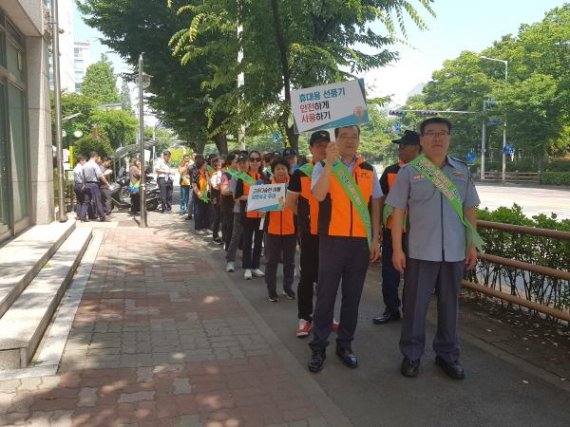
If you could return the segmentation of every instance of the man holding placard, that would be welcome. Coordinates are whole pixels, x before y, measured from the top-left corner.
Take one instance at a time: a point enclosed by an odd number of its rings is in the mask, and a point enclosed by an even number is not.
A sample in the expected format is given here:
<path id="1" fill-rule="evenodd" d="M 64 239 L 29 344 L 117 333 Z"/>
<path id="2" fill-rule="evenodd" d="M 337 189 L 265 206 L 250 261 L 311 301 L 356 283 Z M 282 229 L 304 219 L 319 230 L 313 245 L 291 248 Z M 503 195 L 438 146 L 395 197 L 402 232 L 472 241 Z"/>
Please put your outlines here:
<path id="1" fill-rule="evenodd" d="M 335 128 L 336 141 L 329 143 L 326 149 L 326 160 L 315 165 L 312 176 L 312 193 L 319 202 L 319 265 L 317 295 L 313 321 L 313 338 L 310 344 L 312 354 L 308 365 L 310 372 L 320 372 L 325 361 L 329 335 L 332 328 L 334 305 L 339 284 L 341 285 L 342 297 L 340 320 L 336 343 L 336 353 L 345 365 L 352 368 L 358 367 L 358 360 L 351 347 L 357 322 L 359 304 L 369 262 L 379 258 L 379 202 L 382 194 L 375 168 L 357 155 L 360 138 L 360 130 L 357 125 Z"/>

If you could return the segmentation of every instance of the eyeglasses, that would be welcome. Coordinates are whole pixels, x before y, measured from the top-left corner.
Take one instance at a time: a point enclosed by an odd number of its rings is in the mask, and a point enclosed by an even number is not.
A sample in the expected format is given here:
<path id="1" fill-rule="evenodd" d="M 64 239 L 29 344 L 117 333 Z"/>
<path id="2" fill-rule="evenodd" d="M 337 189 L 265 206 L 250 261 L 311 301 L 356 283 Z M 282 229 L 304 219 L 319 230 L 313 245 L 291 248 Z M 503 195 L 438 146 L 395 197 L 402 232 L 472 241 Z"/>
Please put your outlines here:
<path id="1" fill-rule="evenodd" d="M 249 157 L 249 161 L 255 162 L 260 161 L 261 161 L 261 158 L 259 157 Z"/>
<path id="2" fill-rule="evenodd" d="M 423 136 L 430 138 L 444 138 L 450 135 L 450 133 L 451 132 L 447 131 L 436 132 L 429 131 L 423 134 Z"/>

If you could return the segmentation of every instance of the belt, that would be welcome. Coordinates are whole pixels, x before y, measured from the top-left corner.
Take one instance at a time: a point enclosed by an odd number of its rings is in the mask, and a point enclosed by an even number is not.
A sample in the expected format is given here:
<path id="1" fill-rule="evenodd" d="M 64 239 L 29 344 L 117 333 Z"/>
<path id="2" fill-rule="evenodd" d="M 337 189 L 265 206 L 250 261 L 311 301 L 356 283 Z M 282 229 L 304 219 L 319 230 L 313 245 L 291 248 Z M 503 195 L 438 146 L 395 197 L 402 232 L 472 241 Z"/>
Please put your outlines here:
<path id="1" fill-rule="evenodd" d="M 98 184 L 100 182 L 96 181 L 86 181 L 86 183 L 94 183 Z"/>

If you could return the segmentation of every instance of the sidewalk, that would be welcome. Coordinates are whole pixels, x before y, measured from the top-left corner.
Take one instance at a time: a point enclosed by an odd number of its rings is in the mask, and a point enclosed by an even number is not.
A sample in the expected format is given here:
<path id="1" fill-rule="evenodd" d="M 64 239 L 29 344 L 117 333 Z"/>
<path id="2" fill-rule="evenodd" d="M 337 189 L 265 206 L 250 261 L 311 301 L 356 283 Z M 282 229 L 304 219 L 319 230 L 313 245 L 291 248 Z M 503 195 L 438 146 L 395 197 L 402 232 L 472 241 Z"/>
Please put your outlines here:
<path id="1" fill-rule="evenodd" d="M 350 422 L 325 394 L 305 368 L 286 349 L 222 270 L 211 252 L 221 250 L 204 239 L 189 232 L 189 224 L 176 214 L 151 213 L 148 220 L 152 228 L 140 229 L 122 213 L 110 223 L 81 225 L 97 227 L 93 232 L 105 234 L 68 338 L 57 375 L 0 381 L 0 425 L 65 426 L 196 426 L 219 427 L 293 426 L 298 427 L 351 426 Z"/>

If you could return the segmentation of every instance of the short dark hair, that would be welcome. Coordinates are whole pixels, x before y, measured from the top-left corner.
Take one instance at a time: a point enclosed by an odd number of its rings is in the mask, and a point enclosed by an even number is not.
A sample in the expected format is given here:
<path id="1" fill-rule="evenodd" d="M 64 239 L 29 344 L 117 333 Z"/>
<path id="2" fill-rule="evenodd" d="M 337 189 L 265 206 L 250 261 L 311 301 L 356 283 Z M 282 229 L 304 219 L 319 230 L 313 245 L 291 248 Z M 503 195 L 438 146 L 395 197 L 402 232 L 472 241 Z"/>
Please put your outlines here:
<path id="1" fill-rule="evenodd" d="M 452 125 L 451 121 L 446 118 L 442 117 L 431 117 L 421 122 L 420 127 L 420 134 L 423 135 L 425 127 L 429 125 L 430 124 L 443 124 L 447 126 L 449 133 L 452 129 Z"/>
<path id="2" fill-rule="evenodd" d="M 271 170 L 274 171 L 276 166 L 279 165 L 283 165 L 289 172 L 289 164 L 287 160 L 285 158 L 281 157 L 277 157 L 273 159 L 271 163 Z"/>
<path id="3" fill-rule="evenodd" d="M 89 156 L 91 157 L 89 158 L 94 158 L 99 156 L 99 153 L 96 151 L 91 151 Z"/>
<path id="4" fill-rule="evenodd" d="M 197 169 L 201 168 L 206 162 L 206 161 L 203 155 L 201 154 L 196 154 L 194 161 Z"/>
<path id="5" fill-rule="evenodd" d="M 358 133 L 358 136 L 360 136 L 360 127 L 357 125 L 347 125 L 349 126 L 344 126 L 338 127 L 334 129 L 335 139 L 339 135 L 341 130 L 347 128 L 356 128 Z"/>

